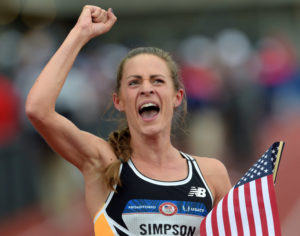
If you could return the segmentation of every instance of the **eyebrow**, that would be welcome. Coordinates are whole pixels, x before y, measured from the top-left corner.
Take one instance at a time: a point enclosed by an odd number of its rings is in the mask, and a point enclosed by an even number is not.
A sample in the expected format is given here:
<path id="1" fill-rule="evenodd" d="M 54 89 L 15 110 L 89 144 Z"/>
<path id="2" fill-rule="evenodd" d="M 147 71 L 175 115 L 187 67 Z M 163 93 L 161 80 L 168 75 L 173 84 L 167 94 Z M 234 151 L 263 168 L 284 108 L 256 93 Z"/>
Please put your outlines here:
<path id="1" fill-rule="evenodd" d="M 131 75 L 126 78 L 127 80 L 133 77 L 134 78 L 138 79 L 142 79 L 142 77 L 143 76 L 134 74 L 132 75 Z M 152 74 L 154 75 L 150 75 L 150 79 L 158 77 L 163 77 L 164 78 L 167 76 L 160 74 Z"/>

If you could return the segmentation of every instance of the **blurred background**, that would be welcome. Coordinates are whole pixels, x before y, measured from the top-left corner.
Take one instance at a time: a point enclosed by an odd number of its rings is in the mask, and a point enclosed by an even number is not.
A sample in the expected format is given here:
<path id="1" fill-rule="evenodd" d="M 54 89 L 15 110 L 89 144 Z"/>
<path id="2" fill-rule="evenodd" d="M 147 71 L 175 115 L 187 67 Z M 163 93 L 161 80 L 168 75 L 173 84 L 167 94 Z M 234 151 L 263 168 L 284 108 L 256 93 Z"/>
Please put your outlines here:
<path id="1" fill-rule="evenodd" d="M 1 0 L 0 5 L 0 235 L 10 236 L 61 235 L 93 235 L 93 225 L 84 204 L 83 181 L 80 172 L 50 150 L 29 122 L 24 113 L 24 103 L 29 90 L 37 76 L 71 29 L 85 4 L 95 4 L 105 8 L 112 7 L 119 20 L 109 33 L 88 43 L 80 53 L 57 103 L 57 110 L 70 119 L 80 128 L 106 138 L 111 130 L 117 127 L 110 114 L 112 110 L 109 106 L 114 85 L 116 68 L 122 57 L 132 48 L 139 46 L 153 46 L 160 47 L 170 52 L 179 64 L 187 93 L 188 109 L 184 130 L 175 130 L 173 141 L 180 150 L 200 156 L 208 156 L 220 159 L 226 165 L 233 185 L 274 141 L 282 140 L 286 143 L 276 185 L 276 190 L 283 235 L 299 235 L 300 197 L 299 179 L 300 99 L 300 72 L 299 68 L 300 40 L 300 0 L 245 0 L 241 1 L 235 0 L 163 0 L 112 0 L 94 1 L 72 0 Z"/>

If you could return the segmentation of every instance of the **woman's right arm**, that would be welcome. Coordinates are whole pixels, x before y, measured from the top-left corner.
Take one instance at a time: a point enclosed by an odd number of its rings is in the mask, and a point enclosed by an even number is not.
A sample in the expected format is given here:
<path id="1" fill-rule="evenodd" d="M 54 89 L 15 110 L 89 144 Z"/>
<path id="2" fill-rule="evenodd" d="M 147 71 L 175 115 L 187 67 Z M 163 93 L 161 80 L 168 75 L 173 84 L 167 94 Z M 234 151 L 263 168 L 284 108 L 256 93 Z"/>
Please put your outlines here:
<path id="1" fill-rule="evenodd" d="M 61 90 L 69 72 L 81 48 L 91 39 L 109 31 L 117 19 L 110 9 L 107 11 L 95 6 L 85 6 L 82 11 L 75 26 L 70 32 L 62 44 L 41 72 L 29 93 L 26 102 L 26 113 L 33 125 L 51 147 L 54 150 L 60 155 L 83 171 L 87 164 L 96 165 L 109 163 L 115 157 L 107 142 L 89 133 L 80 130 L 70 121 L 55 111 L 55 104 Z"/>

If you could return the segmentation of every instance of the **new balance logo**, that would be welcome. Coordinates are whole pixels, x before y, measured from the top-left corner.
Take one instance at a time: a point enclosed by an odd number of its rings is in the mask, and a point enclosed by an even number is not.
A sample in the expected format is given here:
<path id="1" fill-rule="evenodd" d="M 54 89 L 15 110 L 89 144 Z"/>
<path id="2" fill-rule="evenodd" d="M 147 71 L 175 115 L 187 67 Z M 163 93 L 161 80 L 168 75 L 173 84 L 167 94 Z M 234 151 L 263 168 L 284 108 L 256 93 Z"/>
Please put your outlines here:
<path id="1" fill-rule="evenodd" d="M 206 197 L 206 189 L 201 187 L 196 187 L 192 186 L 188 195 L 189 197 L 193 197 L 194 196 L 203 198 Z"/>

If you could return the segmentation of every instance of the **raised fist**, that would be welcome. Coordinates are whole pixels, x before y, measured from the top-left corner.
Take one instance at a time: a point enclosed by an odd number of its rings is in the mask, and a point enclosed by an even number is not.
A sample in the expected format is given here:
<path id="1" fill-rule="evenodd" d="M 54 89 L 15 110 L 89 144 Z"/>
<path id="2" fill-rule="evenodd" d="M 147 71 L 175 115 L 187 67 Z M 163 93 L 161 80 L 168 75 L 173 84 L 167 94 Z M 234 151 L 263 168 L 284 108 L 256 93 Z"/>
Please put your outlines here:
<path id="1" fill-rule="evenodd" d="M 81 13 L 75 26 L 75 28 L 78 28 L 90 39 L 97 36 L 105 33 L 109 31 L 114 24 L 116 22 L 117 18 L 113 13 L 111 8 L 110 7 L 107 11 L 99 7 L 90 5 L 86 5 L 83 9 Z"/>

